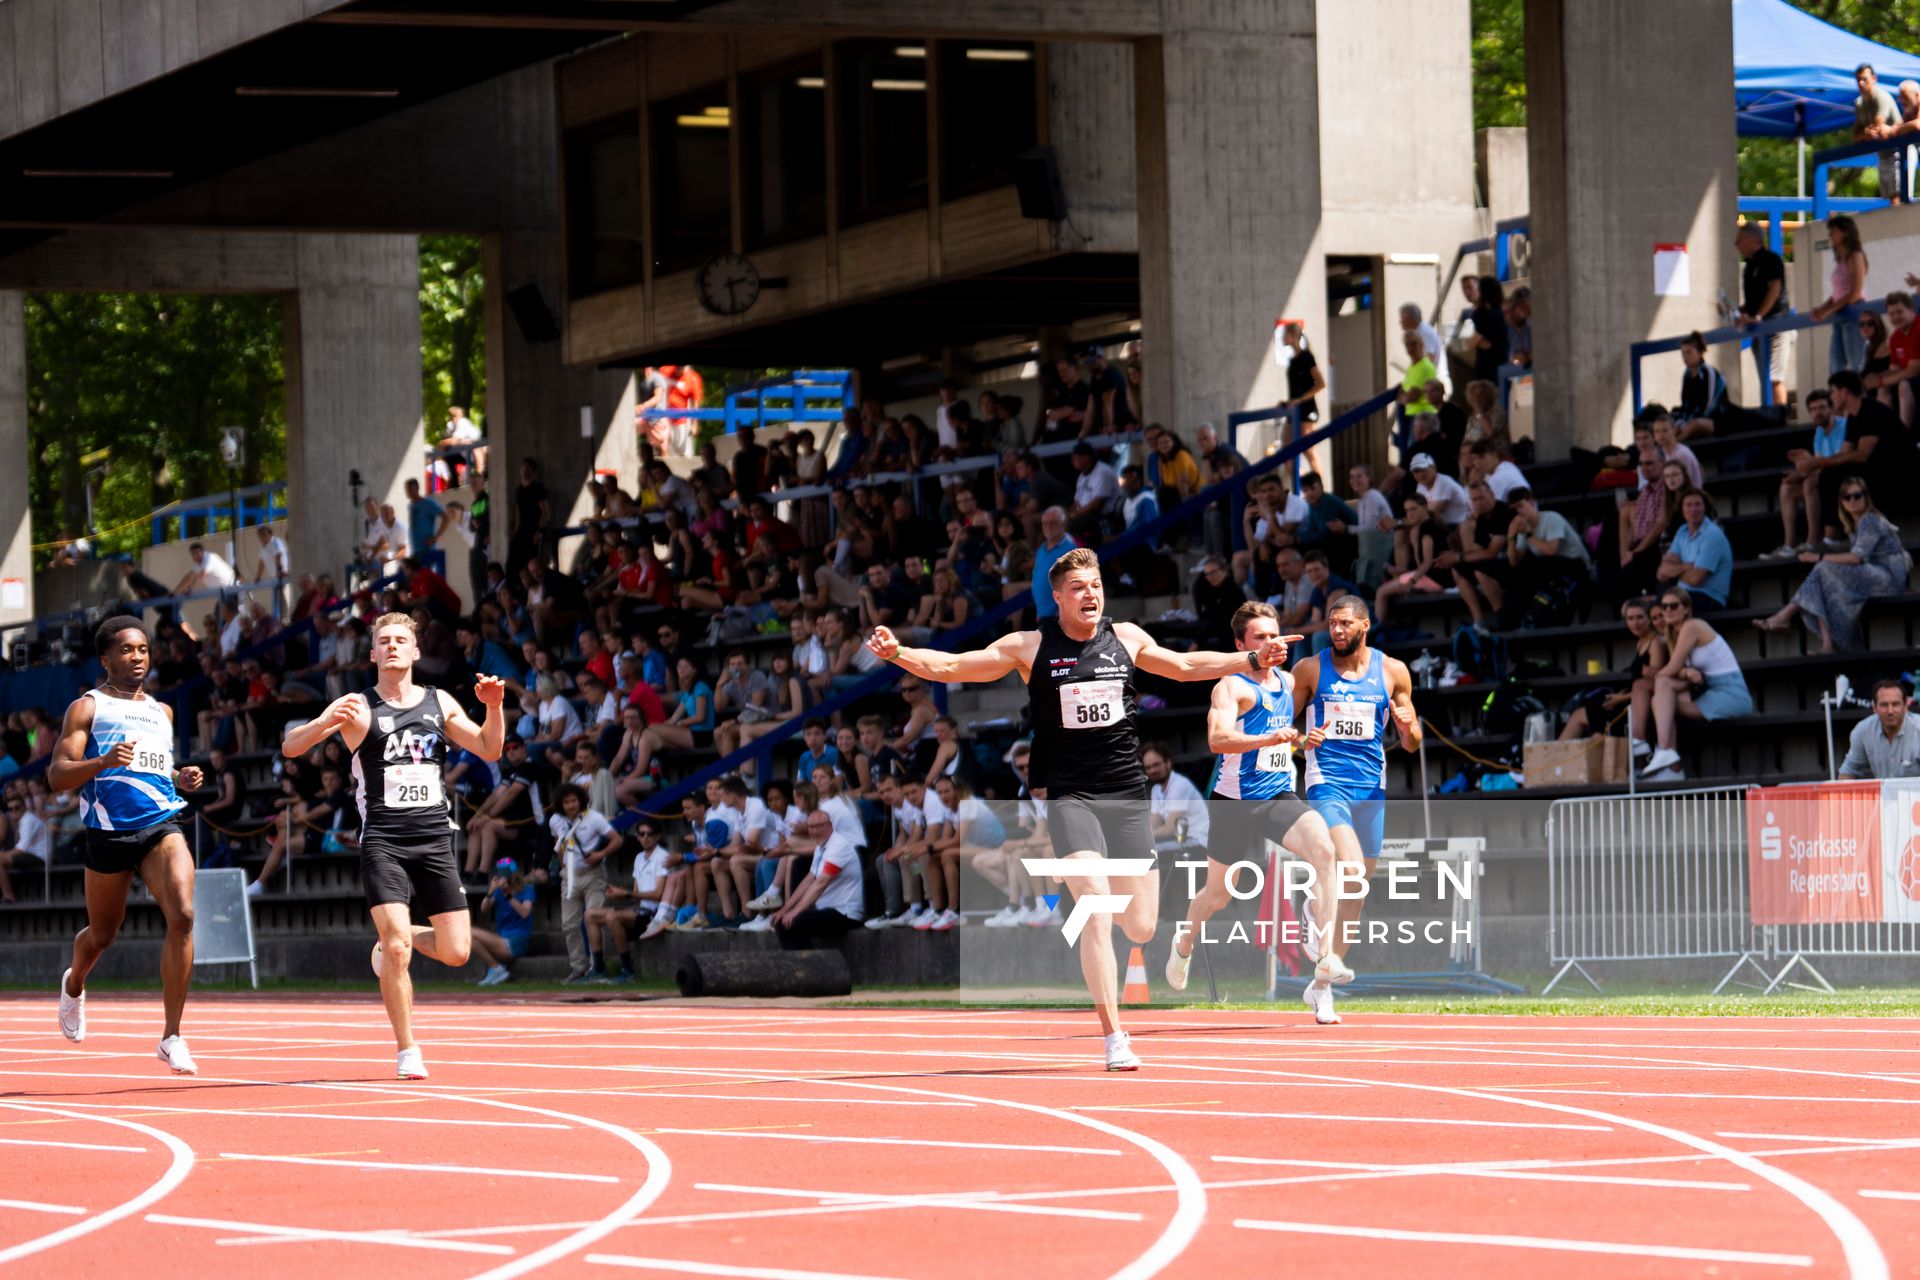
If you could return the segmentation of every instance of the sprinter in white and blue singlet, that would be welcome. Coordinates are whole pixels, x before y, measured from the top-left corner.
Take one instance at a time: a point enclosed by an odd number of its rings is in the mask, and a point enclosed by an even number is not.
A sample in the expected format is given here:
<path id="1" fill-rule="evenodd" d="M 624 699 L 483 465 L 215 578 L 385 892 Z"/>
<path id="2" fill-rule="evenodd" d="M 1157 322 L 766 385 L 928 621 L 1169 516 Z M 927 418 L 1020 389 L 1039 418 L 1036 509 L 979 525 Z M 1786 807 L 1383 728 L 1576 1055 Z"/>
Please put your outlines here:
<path id="1" fill-rule="evenodd" d="M 186 806 L 176 789 L 197 790 L 202 772 L 194 765 L 175 769 L 172 709 L 143 692 L 150 663 L 149 638 L 139 619 L 123 615 L 106 619 L 95 632 L 96 651 L 105 669 L 100 686 L 87 692 L 69 706 L 46 774 L 54 791 L 80 791 L 85 828 L 84 875 L 88 922 L 74 940 L 71 967 L 61 976 L 59 1026 L 69 1041 L 85 1040 L 85 981 L 120 929 L 133 876 L 139 873 L 167 924 L 161 962 L 165 1027 L 156 1055 L 179 1075 L 198 1070 L 179 1031 L 193 964 L 194 861 L 174 816 Z"/>
<path id="2" fill-rule="evenodd" d="M 927 681 L 993 682 L 1017 670 L 1027 685 L 1033 736 L 1029 781 L 1036 796 L 1046 791 L 1049 838 L 1056 858 L 1154 858 L 1148 791 L 1141 764 L 1133 684 L 1135 669 L 1182 682 L 1219 678 L 1239 669 L 1257 673 L 1285 660 L 1285 648 L 1276 640 L 1252 652 L 1179 652 L 1163 648 L 1141 627 L 1104 616 L 1104 590 L 1096 553 L 1079 547 L 1058 558 L 1047 575 L 1058 615 L 1044 618 L 1039 629 L 1005 634 L 983 649 L 960 654 L 902 647 L 887 627 L 877 627 L 867 642 L 872 653 Z M 1107 1070 L 1132 1072 L 1141 1066 L 1117 1017 L 1118 982 L 1111 928 L 1117 922 L 1131 942 L 1144 945 L 1155 935 L 1160 896 L 1157 866 L 1142 876 L 1078 875 L 1063 877 L 1076 895 L 1125 895 L 1129 904 L 1119 912 L 1092 915 L 1079 938 L 1080 962 L 1105 1036 Z"/>
<path id="3" fill-rule="evenodd" d="M 302 756 L 337 732 L 352 755 L 353 778 L 361 814 L 361 879 L 378 938 L 371 959 L 397 1043 L 396 1074 L 403 1081 L 428 1077 L 411 1025 L 412 989 L 409 967 L 414 951 L 455 968 L 465 965 L 471 950 L 471 917 L 452 846 L 453 827 L 442 776 L 449 742 L 491 763 L 500 757 L 505 737 L 504 684 L 498 677 L 480 676 L 474 690 L 485 711 L 484 725 L 476 726 L 449 692 L 412 682 L 419 651 L 415 622 L 406 614 L 388 613 L 374 620 L 370 653 L 378 675 L 373 689 L 336 699 L 318 718 L 289 729 L 281 748 L 287 758 Z M 424 926 L 412 923 L 415 906 L 430 922 Z"/>
<path id="4" fill-rule="evenodd" d="M 1205 922 L 1229 903 L 1229 867 L 1238 860 L 1265 864 L 1267 841 L 1275 840 L 1314 869 L 1314 891 L 1329 919 L 1335 904 L 1334 849 L 1325 821 L 1297 796 L 1290 746 L 1302 736 L 1294 724 L 1293 677 L 1278 666 L 1257 674 L 1239 670 L 1216 683 L 1207 719 L 1208 746 L 1217 755 L 1209 795 L 1211 828 L 1204 888 L 1192 899 L 1185 927 L 1177 928 L 1165 972 L 1169 984 L 1175 991 L 1186 989 L 1193 951 Z M 1276 608 L 1260 601 L 1240 605 L 1230 622 L 1238 651 L 1254 651 L 1276 642 L 1284 646 L 1305 638 L 1298 635 L 1280 636 Z M 1330 979 L 1341 962 L 1328 954 L 1319 958 Z"/>
<path id="5" fill-rule="evenodd" d="M 1394 733 L 1403 749 L 1417 752 L 1422 735 L 1411 697 L 1412 681 L 1405 663 L 1368 647 L 1366 641 L 1371 619 L 1366 603 L 1349 593 L 1335 598 L 1326 609 L 1331 650 L 1302 660 L 1293 671 L 1297 687 L 1313 691 L 1305 704 L 1306 791 L 1308 803 L 1324 818 L 1332 834 L 1338 862 L 1359 869 L 1378 857 L 1384 835 L 1387 734 Z M 1341 898 L 1331 940 L 1331 954 L 1343 960 L 1364 904 L 1362 898 Z M 1317 976 L 1302 993 L 1320 1022 L 1334 1021 L 1332 986 Z M 1325 940 L 1326 921 L 1316 919 L 1317 936 Z M 1351 980 L 1351 970 L 1346 970 L 1332 982 Z"/>

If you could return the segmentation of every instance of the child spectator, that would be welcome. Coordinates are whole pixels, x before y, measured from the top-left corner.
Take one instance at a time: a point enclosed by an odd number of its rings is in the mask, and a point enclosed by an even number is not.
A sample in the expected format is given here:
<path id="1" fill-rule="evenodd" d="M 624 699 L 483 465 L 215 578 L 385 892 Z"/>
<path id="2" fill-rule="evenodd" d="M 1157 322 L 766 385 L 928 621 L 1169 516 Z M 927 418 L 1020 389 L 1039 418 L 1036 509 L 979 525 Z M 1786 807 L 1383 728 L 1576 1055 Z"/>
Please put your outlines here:
<path id="1" fill-rule="evenodd" d="M 480 907 L 482 915 L 491 915 L 495 923 L 494 931 L 476 927 L 472 931 L 473 949 L 489 966 L 479 982 L 483 986 L 497 985 L 510 980 L 513 963 L 526 954 L 532 935 L 532 912 L 535 900 L 535 890 L 521 873 L 515 860 L 503 857 L 495 865 L 486 896 Z"/>

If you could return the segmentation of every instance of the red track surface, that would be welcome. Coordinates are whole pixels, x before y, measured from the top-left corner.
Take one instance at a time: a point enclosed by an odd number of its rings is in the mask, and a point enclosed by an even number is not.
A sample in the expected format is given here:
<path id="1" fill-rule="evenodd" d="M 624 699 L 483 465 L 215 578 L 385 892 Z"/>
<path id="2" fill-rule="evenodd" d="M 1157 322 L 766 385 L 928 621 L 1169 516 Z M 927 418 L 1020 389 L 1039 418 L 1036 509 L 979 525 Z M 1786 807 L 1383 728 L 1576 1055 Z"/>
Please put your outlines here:
<path id="1" fill-rule="evenodd" d="M 1004 1276 L 1455 1276 L 1501 1268 L 1507 1276 L 1920 1276 L 1920 1023 L 1882 1020 L 1578 1019 L 1353 1015 L 1344 1027 L 1316 1028 L 1303 1016 L 1159 1010 L 1131 1018 L 1146 1072 L 1106 1075 L 1089 1015 L 429 1000 L 418 1015 L 432 1080 L 395 1084 L 390 1036 L 375 1000 L 202 999 L 189 1008 L 188 1033 L 203 1075 L 174 1079 L 154 1057 L 156 1001 L 94 997 L 84 1046 L 59 1039 L 49 998 L 0 1002 L 0 1264 L 23 1274 L 344 1277 L 401 1267 L 419 1277 L 659 1274 L 783 1278 Z"/>

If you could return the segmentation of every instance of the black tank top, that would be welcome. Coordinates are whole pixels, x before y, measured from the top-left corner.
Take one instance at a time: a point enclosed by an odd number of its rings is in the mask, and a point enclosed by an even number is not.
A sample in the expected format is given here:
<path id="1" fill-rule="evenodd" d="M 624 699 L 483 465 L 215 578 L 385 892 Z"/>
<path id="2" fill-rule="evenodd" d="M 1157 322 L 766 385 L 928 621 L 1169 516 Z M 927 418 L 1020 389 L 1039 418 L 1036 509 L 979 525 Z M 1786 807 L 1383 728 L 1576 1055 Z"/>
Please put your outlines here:
<path id="1" fill-rule="evenodd" d="M 1042 619 L 1039 629 L 1041 640 L 1028 680 L 1030 722 L 1034 730 L 1030 767 L 1030 787 L 1048 789 L 1049 798 L 1067 794 L 1141 793 L 1147 789 L 1140 758 L 1132 659 L 1114 632 L 1110 618 L 1101 617 L 1091 638 L 1084 642 L 1067 637 L 1056 618 Z"/>
<path id="2" fill-rule="evenodd" d="M 425 686 L 419 703 L 406 709 L 387 702 L 371 689 L 365 694 L 372 717 L 368 732 L 352 759 L 352 777 L 362 818 L 362 838 L 399 842 L 415 839 L 441 839 L 453 826 L 444 788 L 443 771 L 447 753 L 443 712 L 435 687 Z"/>

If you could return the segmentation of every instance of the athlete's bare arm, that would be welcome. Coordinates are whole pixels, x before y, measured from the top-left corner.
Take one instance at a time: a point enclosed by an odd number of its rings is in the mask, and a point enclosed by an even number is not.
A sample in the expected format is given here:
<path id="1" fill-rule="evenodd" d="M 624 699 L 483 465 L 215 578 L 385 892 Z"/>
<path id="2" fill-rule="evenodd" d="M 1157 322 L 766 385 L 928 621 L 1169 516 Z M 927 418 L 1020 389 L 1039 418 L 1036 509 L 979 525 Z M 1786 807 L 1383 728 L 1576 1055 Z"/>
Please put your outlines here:
<path id="1" fill-rule="evenodd" d="M 1422 738 L 1422 729 L 1411 698 L 1412 684 L 1409 670 L 1403 660 L 1388 657 L 1384 659 L 1383 666 L 1389 693 L 1392 718 L 1400 734 L 1400 745 L 1408 752 L 1418 751 Z"/>
<path id="2" fill-rule="evenodd" d="M 296 758 L 310 751 L 337 731 L 350 751 L 356 750 L 364 740 L 371 721 L 371 713 L 365 698 L 357 693 L 349 693 L 332 703 L 318 717 L 288 731 L 283 739 L 282 754 L 288 758 Z"/>
<path id="3" fill-rule="evenodd" d="M 108 769 L 128 767 L 135 761 L 135 749 L 132 741 L 123 741 L 100 757 L 85 759 L 85 752 L 94 717 L 92 698 L 81 697 L 69 706 L 47 770 L 48 785 L 56 792 L 75 791 Z"/>
<path id="4" fill-rule="evenodd" d="M 1152 674 L 1179 681 L 1196 681 L 1222 677 L 1241 671 L 1262 670 L 1285 663 L 1288 644 L 1305 639 L 1298 635 L 1285 636 L 1268 642 L 1258 650 L 1226 653 L 1209 651 L 1181 652 L 1164 648 L 1143 628 L 1128 622 L 1116 622 L 1113 626 L 1114 633 L 1126 647 L 1137 667 Z M 1249 665 L 1250 652 L 1255 661 Z"/>
<path id="5" fill-rule="evenodd" d="M 1291 724 L 1265 735 L 1242 734 L 1237 727 L 1238 718 L 1245 713 L 1254 701 L 1254 691 L 1245 682 L 1230 677 L 1221 679 L 1214 687 L 1207 720 L 1208 749 L 1218 755 L 1237 754 L 1296 741 L 1302 735 Z"/>
<path id="6" fill-rule="evenodd" d="M 994 681 L 1016 670 L 1026 678 L 1039 647 L 1039 633 L 1035 631 L 1016 632 L 1001 637 L 985 648 L 958 654 L 935 650 L 902 647 L 888 627 L 878 626 L 869 637 L 866 645 L 875 655 L 927 681 L 983 683 Z"/>
<path id="7" fill-rule="evenodd" d="M 497 761 L 503 749 L 505 726 L 502 708 L 505 692 L 504 682 L 499 677 L 481 676 L 476 681 L 475 694 L 486 708 L 484 723 L 476 727 L 458 702 L 443 689 L 437 692 L 444 719 L 446 737 L 455 744 L 489 762 Z"/>
<path id="8" fill-rule="evenodd" d="M 1318 657 L 1307 657 L 1296 665 L 1292 672 L 1295 691 L 1305 689 L 1309 691 L 1309 697 L 1303 698 L 1295 694 L 1295 717 L 1304 717 L 1311 699 L 1311 691 L 1317 689 L 1318 679 Z M 1318 725 L 1304 736 L 1302 743 L 1305 748 L 1312 749 L 1319 747 L 1326 737 L 1325 725 Z"/>

